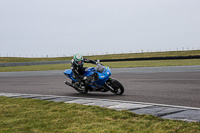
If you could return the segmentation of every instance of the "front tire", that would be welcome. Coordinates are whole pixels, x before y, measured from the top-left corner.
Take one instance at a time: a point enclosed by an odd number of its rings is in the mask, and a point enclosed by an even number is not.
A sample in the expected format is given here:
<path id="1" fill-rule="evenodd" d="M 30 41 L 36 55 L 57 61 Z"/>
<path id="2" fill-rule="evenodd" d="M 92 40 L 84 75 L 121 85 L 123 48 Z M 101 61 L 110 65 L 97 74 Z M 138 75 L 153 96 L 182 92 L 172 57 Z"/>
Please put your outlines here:
<path id="1" fill-rule="evenodd" d="M 122 95 L 124 92 L 124 88 L 122 84 L 118 81 L 116 79 L 112 81 L 110 81 L 108 85 L 113 88 L 108 90 L 110 90 L 110 91 L 116 95 Z"/>

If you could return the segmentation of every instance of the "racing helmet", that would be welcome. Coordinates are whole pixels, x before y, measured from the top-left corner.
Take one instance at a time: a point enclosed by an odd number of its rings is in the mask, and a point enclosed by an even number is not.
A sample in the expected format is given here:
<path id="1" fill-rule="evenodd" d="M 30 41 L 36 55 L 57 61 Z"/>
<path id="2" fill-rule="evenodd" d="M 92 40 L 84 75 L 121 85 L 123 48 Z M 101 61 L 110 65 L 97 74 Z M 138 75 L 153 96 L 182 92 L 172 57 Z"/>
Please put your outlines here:
<path id="1" fill-rule="evenodd" d="M 76 54 L 73 59 L 76 65 L 79 66 L 84 64 L 83 56 L 80 54 Z"/>

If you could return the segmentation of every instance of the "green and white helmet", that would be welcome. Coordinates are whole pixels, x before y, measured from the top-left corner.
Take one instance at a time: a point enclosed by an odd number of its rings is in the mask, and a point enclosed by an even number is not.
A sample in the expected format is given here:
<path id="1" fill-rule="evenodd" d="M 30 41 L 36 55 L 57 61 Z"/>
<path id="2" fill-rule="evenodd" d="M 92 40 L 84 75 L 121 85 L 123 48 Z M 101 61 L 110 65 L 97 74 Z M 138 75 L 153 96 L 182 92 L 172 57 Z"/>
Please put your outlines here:
<path id="1" fill-rule="evenodd" d="M 80 54 L 76 54 L 73 59 L 76 65 L 79 66 L 84 64 L 84 61 L 82 60 L 84 60 L 82 55 Z"/>

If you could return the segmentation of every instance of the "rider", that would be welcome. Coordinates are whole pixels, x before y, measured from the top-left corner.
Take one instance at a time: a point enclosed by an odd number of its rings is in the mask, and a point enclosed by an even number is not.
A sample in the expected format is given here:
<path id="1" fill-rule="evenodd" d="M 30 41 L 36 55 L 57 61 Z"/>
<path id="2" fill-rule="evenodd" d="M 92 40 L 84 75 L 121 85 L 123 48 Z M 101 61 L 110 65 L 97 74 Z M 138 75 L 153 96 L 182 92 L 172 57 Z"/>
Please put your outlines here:
<path id="1" fill-rule="evenodd" d="M 85 63 L 98 64 L 98 62 L 96 62 L 96 61 L 84 58 L 81 54 L 76 54 L 72 60 L 71 63 L 71 67 L 72 71 L 74 74 L 74 78 L 78 80 L 79 83 L 82 83 L 86 85 L 92 80 L 83 75 L 86 68 L 87 67 L 83 67 L 84 62 Z M 84 86 L 81 87 L 84 88 Z"/>

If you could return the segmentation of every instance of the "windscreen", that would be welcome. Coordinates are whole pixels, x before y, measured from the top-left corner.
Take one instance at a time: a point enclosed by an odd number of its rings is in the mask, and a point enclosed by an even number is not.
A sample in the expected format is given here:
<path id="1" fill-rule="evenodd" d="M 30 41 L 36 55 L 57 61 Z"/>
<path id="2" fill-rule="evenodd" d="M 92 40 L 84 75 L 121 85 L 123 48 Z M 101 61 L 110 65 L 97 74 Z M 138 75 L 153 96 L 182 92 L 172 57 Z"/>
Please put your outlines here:
<path id="1" fill-rule="evenodd" d="M 105 68 L 103 66 L 99 65 L 98 64 L 95 68 L 97 71 L 98 72 L 102 73 L 103 72 Z"/>

